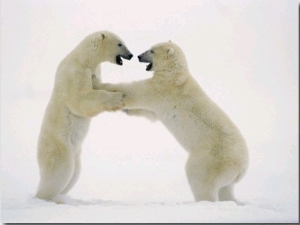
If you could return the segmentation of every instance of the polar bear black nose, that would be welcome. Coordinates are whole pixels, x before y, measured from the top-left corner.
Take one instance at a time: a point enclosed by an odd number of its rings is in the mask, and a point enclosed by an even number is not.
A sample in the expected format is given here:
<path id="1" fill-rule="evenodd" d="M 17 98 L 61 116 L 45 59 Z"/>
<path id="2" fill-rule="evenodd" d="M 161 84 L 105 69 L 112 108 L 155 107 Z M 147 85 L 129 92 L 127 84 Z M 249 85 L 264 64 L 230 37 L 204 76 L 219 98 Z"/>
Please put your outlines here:
<path id="1" fill-rule="evenodd" d="M 129 60 L 134 56 L 131 54 L 128 55 Z"/>
<path id="2" fill-rule="evenodd" d="M 141 59 L 141 56 L 139 54 L 138 58 L 140 62 Z"/>

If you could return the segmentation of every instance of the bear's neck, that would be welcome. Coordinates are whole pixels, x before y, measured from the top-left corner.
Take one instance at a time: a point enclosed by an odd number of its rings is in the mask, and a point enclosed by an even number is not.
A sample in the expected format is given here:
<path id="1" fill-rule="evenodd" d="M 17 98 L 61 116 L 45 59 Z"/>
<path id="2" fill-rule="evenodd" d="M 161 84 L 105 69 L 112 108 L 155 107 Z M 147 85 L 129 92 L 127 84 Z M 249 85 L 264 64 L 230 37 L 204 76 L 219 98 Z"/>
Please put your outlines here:
<path id="1" fill-rule="evenodd" d="M 87 52 L 83 49 L 74 49 L 74 51 L 70 54 L 70 58 L 71 57 L 77 61 L 78 63 L 82 65 L 82 67 L 89 68 L 90 68 L 93 70 L 102 62 L 100 59 L 100 57 L 95 56 L 92 54 L 88 52 Z"/>
<path id="2" fill-rule="evenodd" d="M 188 78 L 190 76 L 188 71 L 184 70 L 186 71 L 172 71 L 174 72 L 168 71 L 158 71 L 154 72 L 152 79 L 157 83 L 166 83 L 167 85 L 171 85 L 180 86 L 184 84 Z"/>

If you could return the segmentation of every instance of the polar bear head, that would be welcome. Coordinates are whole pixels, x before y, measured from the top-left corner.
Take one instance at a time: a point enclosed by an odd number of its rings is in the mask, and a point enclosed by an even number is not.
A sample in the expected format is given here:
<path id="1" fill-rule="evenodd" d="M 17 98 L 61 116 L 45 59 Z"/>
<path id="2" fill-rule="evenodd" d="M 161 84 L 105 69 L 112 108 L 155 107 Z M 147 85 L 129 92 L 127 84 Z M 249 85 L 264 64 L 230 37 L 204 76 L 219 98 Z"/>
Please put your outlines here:
<path id="1" fill-rule="evenodd" d="M 97 63 L 109 61 L 108 62 L 114 63 L 118 65 L 123 65 L 122 58 L 130 60 L 133 56 L 126 46 L 123 40 L 115 34 L 111 32 L 107 31 L 98 31 L 87 36 L 79 45 L 79 53 L 89 59 L 93 59 L 97 61 Z"/>
<path id="2" fill-rule="evenodd" d="M 185 56 L 183 52 L 180 47 L 170 41 L 166 42 L 155 45 L 145 52 L 139 55 L 138 58 L 140 62 L 142 62 L 149 63 L 146 68 L 147 71 L 171 71 L 173 72 L 177 70 L 182 70 L 187 69 L 187 64 Z"/>

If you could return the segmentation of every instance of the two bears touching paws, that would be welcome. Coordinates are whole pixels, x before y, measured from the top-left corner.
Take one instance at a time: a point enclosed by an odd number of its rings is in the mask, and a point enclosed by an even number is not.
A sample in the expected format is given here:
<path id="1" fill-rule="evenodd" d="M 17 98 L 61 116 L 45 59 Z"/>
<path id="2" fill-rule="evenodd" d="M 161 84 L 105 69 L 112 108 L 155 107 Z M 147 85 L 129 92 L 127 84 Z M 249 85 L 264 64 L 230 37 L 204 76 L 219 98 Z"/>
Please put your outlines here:
<path id="1" fill-rule="evenodd" d="M 90 126 L 91 118 L 105 111 L 113 111 L 123 109 L 130 115 L 145 117 L 152 121 L 160 120 L 189 154 L 185 169 L 189 184 L 194 197 L 195 201 L 236 201 L 234 194 L 234 186 L 245 174 L 248 167 L 248 152 L 245 140 L 239 130 L 226 114 L 216 105 L 202 89 L 190 73 L 185 56 L 181 48 L 172 42 L 158 43 L 137 57 L 141 63 L 147 63 L 146 70 L 154 72 L 151 78 L 129 83 L 110 84 L 101 82 L 100 66 L 102 62 L 109 62 L 119 65 L 123 64 L 122 59 L 130 60 L 133 56 L 126 46 L 123 40 L 115 34 L 107 31 L 101 31 L 90 34 L 84 39 L 61 61 L 56 72 L 54 88 L 50 100 L 46 109 L 38 141 L 38 161 L 40 172 L 40 180 L 36 196 L 38 198 L 59 203 L 67 203 L 63 199 L 75 184 L 79 177 L 81 164 L 81 146 Z"/>

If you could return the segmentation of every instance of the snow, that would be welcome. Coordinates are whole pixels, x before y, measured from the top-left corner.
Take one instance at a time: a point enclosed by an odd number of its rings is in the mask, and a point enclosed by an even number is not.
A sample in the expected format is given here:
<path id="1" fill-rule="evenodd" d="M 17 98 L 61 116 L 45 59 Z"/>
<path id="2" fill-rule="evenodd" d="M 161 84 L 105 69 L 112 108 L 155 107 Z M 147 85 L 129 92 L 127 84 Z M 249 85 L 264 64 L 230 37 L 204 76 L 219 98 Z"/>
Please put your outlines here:
<path id="1" fill-rule="evenodd" d="M 297 203 L 290 202 L 287 204 L 277 203 L 272 200 L 257 200 L 248 203 L 244 206 L 239 206 L 232 202 L 217 202 L 219 203 L 204 202 L 196 203 L 192 202 L 144 203 L 130 203 L 106 201 L 91 201 L 80 206 L 57 205 L 53 203 L 46 203 L 40 200 L 34 200 L 28 197 L 27 201 L 18 207 L 13 206 L 13 209 L 6 209 L 3 217 L 3 221 L 9 221 L 15 223 L 21 222 L 41 223 L 45 222 L 52 223 L 106 223 L 117 223 L 119 222 L 126 223 L 197 223 L 201 222 L 218 223 L 226 222 L 227 223 L 242 223 L 246 222 L 253 223 L 292 223 L 297 221 L 296 212 Z"/>
<path id="2" fill-rule="evenodd" d="M 202 0 L 164 1 L 159 9 L 154 1 L 146 6 L 138 1 L 110 1 L 100 8 L 101 1 L 72 1 L 2 0 L 1 5 L 1 223 L 84 222 L 161 222 L 176 223 L 201 222 L 228 223 L 239 222 L 280 223 L 299 222 L 299 167 L 298 124 L 298 2 L 293 0 L 247 1 L 218 0 L 208 1 Z M 227 202 L 194 202 L 184 171 L 187 154 L 161 123 L 152 123 L 142 118 L 129 117 L 120 112 L 102 114 L 94 118 L 83 147 L 81 178 L 70 193 L 69 205 L 59 205 L 34 198 L 39 178 L 36 156 L 37 140 L 45 108 L 51 95 L 56 67 L 62 58 L 85 36 L 93 31 L 109 29 L 122 37 L 130 50 L 137 55 L 156 43 L 170 39 L 181 46 L 186 54 L 191 72 L 203 88 L 232 119 L 240 129 L 247 141 L 250 157 L 250 167 L 245 177 L 236 186 L 235 194 L 241 203 Z M 125 61 L 122 67 L 105 63 L 102 69 L 104 82 L 124 82 L 146 78 L 152 75 L 135 59 Z"/>
<path id="3" fill-rule="evenodd" d="M 33 194 L 26 190 L 21 186 L 17 186 L 17 182 L 2 172 L 2 198 L 2 222 L 17 223 L 111 223 L 116 223 L 120 222 L 125 223 L 192 223 L 206 222 L 219 223 L 242 223 L 246 222 L 251 223 L 294 223 L 298 221 L 298 202 L 297 198 L 281 200 L 262 197 L 248 199 L 242 203 L 237 204 L 233 202 L 218 202 L 214 203 L 210 202 L 176 201 L 121 201 L 105 200 L 90 198 L 83 200 L 77 200 L 77 204 L 65 205 L 59 205 L 34 198 Z"/>

